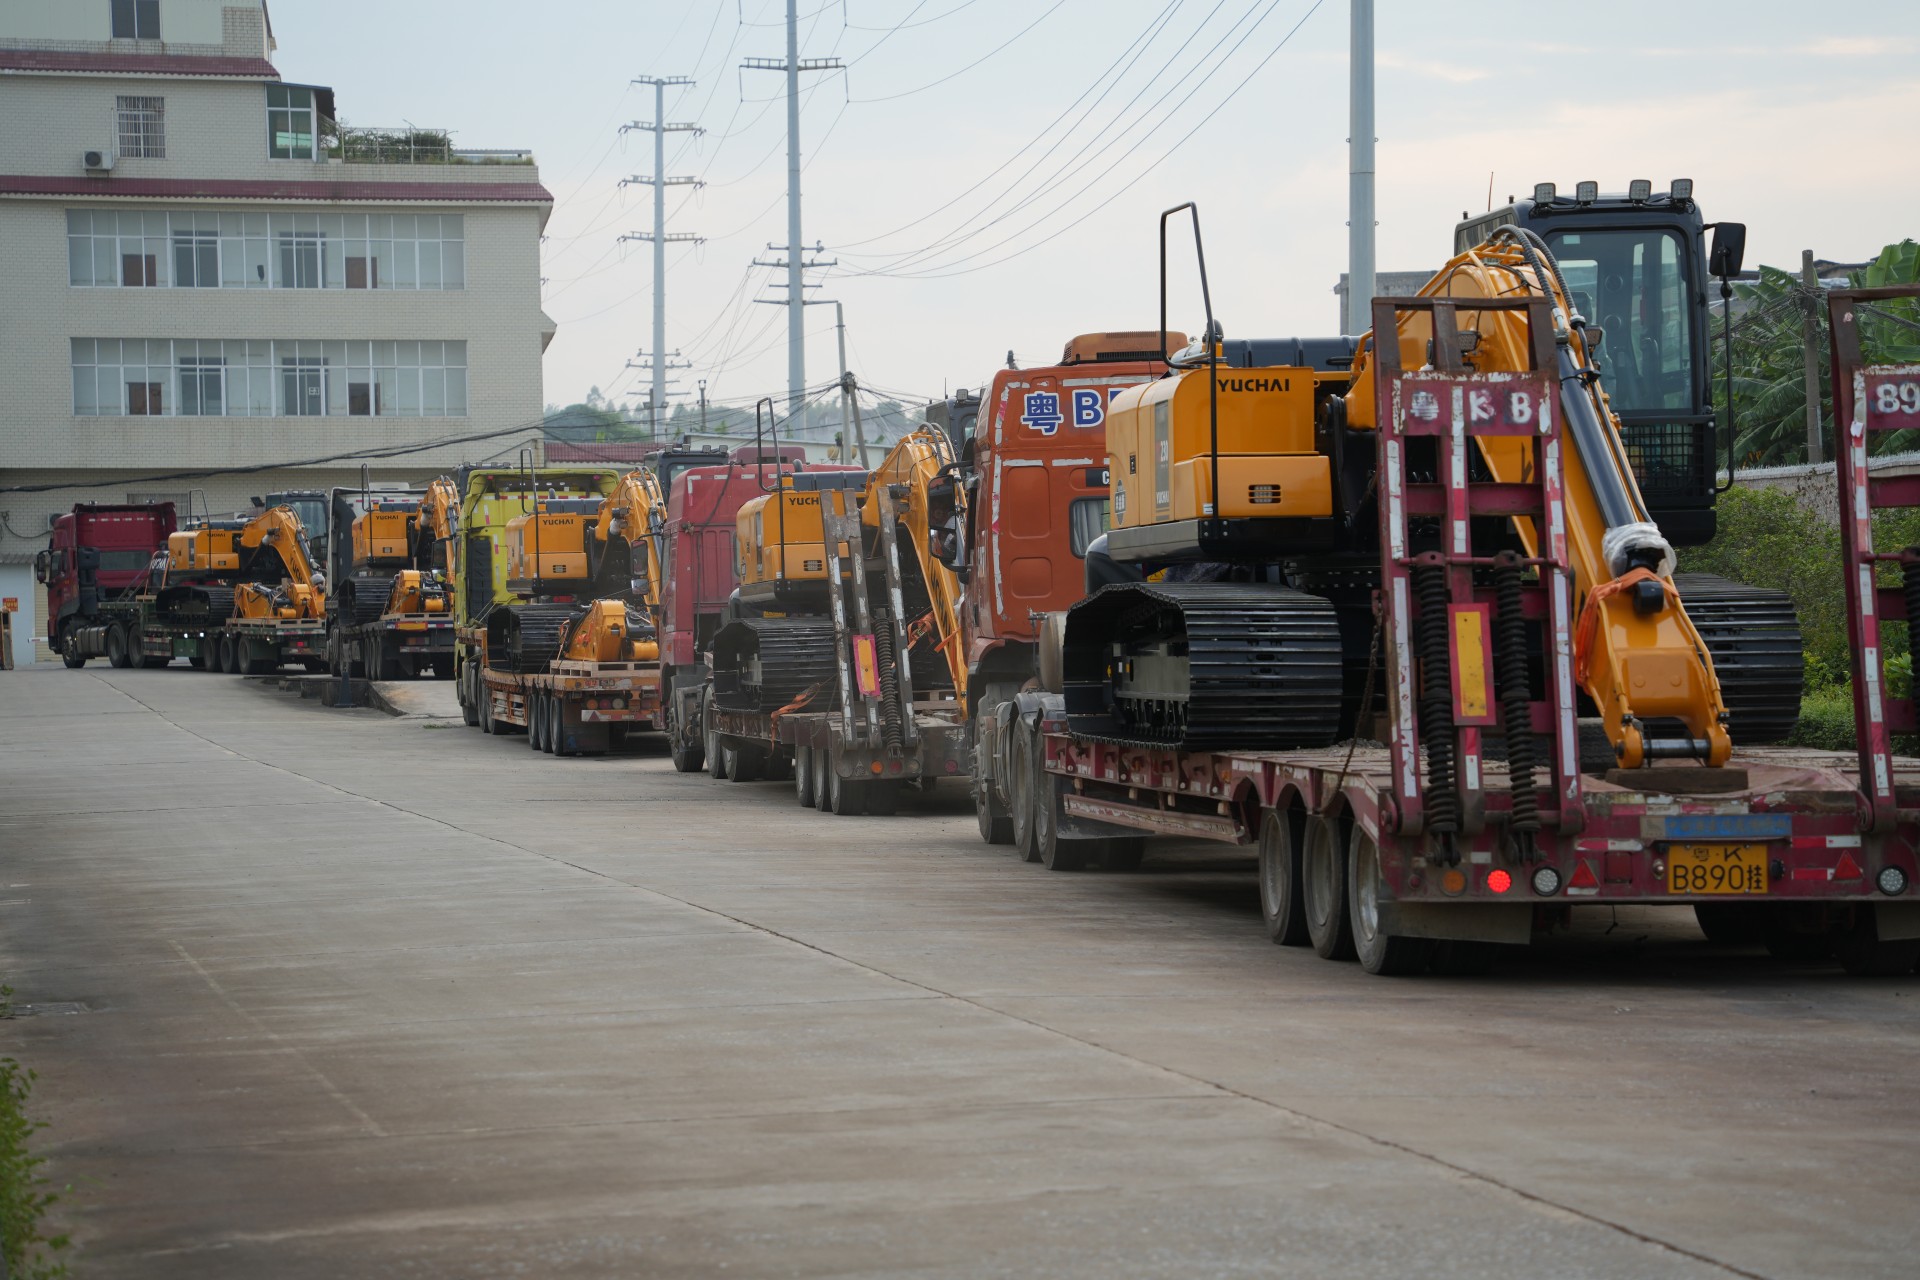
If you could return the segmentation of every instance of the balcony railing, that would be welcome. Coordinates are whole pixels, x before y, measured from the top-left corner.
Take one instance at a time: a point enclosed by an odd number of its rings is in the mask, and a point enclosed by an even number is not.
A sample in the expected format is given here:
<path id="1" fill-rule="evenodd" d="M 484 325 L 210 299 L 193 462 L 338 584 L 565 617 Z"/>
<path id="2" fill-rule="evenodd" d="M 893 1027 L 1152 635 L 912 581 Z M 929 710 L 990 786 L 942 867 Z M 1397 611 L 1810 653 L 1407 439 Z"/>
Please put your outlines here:
<path id="1" fill-rule="evenodd" d="M 328 157 L 348 163 L 380 164 L 529 165 L 535 161 L 531 151 L 512 149 L 475 149 L 454 147 L 449 130 L 418 127 L 387 128 L 354 126 L 341 122 L 323 122 L 323 136 Z"/>

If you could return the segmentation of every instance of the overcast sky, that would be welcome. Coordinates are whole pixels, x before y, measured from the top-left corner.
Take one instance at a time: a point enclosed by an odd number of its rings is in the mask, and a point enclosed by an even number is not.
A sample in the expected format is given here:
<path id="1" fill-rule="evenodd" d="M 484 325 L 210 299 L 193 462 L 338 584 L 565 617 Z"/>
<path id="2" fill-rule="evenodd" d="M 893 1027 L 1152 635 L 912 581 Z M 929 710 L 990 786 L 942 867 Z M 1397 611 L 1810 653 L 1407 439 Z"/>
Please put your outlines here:
<path id="1" fill-rule="evenodd" d="M 865 383 L 921 397 L 980 382 L 1014 350 L 1023 363 L 1050 362 L 1075 332 L 1155 325 L 1157 212 L 1189 198 L 1202 208 L 1217 313 L 1231 336 L 1336 332 L 1334 285 L 1346 262 L 1348 3 L 1340 0 L 800 0 L 802 58 L 843 58 L 847 71 L 803 77 L 804 239 L 840 261 L 812 294 L 845 303 L 852 366 Z M 1543 180 L 1623 189 L 1630 178 L 1692 177 L 1706 216 L 1749 223 L 1749 261 L 1797 266 L 1801 249 L 1851 261 L 1920 230 L 1920 182 L 1908 134 L 1920 111 L 1920 5 L 1910 0 L 1612 0 L 1599 4 L 1378 0 L 1379 268 L 1430 269 L 1445 259 L 1458 215 L 1516 194 Z M 624 363 L 651 342 L 651 250 L 615 237 L 651 226 L 650 189 L 618 181 L 652 172 L 651 135 L 617 129 L 653 117 L 652 90 L 628 87 L 635 75 L 693 75 L 697 86 L 667 92 L 667 120 L 703 125 L 703 138 L 669 135 L 667 174 L 703 177 L 706 188 L 669 190 L 669 230 L 708 237 L 668 252 L 668 342 L 694 363 L 675 388 L 733 402 L 785 391 L 785 309 L 751 301 L 784 296 L 750 260 L 785 240 L 785 114 L 779 73 L 738 70 L 743 58 L 784 56 L 784 0 L 407 0 L 272 0 L 278 66 L 288 79 L 335 86 L 341 115 L 353 124 L 449 127 L 460 146 L 532 148 L 556 203 L 544 251 L 545 310 L 559 325 L 545 362 L 545 400 L 566 404 L 595 386 L 617 396 L 647 383 Z M 808 383 L 837 375 L 831 306 L 809 308 Z M 1198 327 L 1198 299 L 1183 276 L 1169 323 Z"/>

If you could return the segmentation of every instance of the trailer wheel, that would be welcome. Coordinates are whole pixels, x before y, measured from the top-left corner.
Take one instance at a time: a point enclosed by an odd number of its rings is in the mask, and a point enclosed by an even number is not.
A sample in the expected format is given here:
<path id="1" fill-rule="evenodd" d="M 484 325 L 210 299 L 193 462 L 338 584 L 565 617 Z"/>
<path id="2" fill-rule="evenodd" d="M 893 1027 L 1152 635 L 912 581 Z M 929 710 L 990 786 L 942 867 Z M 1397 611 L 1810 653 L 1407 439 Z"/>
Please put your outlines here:
<path id="1" fill-rule="evenodd" d="M 830 772 L 829 791 L 829 807 L 831 812 L 840 816 L 853 816 L 861 814 L 865 808 L 867 783 L 842 778 L 837 769 Z"/>
<path id="2" fill-rule="evenodd" d="M 396 681 L 403 678 L 402 660 L 392 644 L 386 638 L 377 638 L 372 641 L 370 656 L 373 661 L 368 665 L 378 672 L 377 678 L 384 681 Z"/>
<path id="3" fill-rule="evenodd" d="M 1295 806 L 1285 811 L 1267 810 L 1259 834 L 1258 871 L 1262 913 L 1270 940 L 1279 945 L 1299 947 L 1310 943 L 1302 890 L 1301 835 L 1305 825 L 1303 811 Z"/>
<path id="4" fill-rule="evenodd" d="M 548 705 L 548 735 L 551 750 L 556 756 L 573 757 L 584 753 L 576 746 L 570 745 L 567 734 L 566 709 L 564 699 L 558 696 L 548 695 L 545 700 Z"/>
<path id="5" fill-rule="evenodd" d="M 806 744 L 797 744 L 794 750 L 794 765 L 793 770 L 796 800 L 802 808 L 811 808 L 815 805 L 814 788 L 815 777 L 812 747 Z"/>
<path id="6" fill-rule="evenodd" d="M 723 747 L 726 765 L 726 775 L 729 780 L 738 783 L 757 781 L 762 777 L 765 768 L 766 756 L 764 750 L 756 745 L 743 744 Z"/>
<path id="7" fill-rule="evenodd" d="M 217 662 L 220 671 L 227 674 L 237 674 L 234 639 L 230 633 L 222 633 L 217 640 Z"/>
<path id="8" fill-rule="evenodd" d="M 1059 872 L 1083 870 L 1090 842 L 1063 838 L 1059 829 L 1059 801 L 1057 784 L 1053 778 L 1043 773 L 1036 773 L 1031 785 L 1034 806 L 1031 821 L 1034 842 L 1038 859 L 1047 870 Z"/>
<path id="9" fill-rule="evenodd" d="M 469 726 L 478 726 L 480 722 L 478 710 L 478 701 L 472 690 L 474 665 L 470 663 L 457 667 L 456 686 L 457 698 L 461 708 L 463 721 Z"/>
<path id="10" fill-rule="evenodd" d="M 1034 766 L 1033 737 L 1027 726 L 1016 719 L 1013 725 L 1009 752 L 1010 762 L 1008 785 L 1011 812 L 1012 840 L 1015 850 L 1024 862 L 1039 862 L 1040 854 L 1034 830 L 1035 799 L 1033 793 Z"/>
<path id="11" fill-rule="evenodd" d="M 1432 942 L 1422 939 L 1382 933 L 1378 904 L 1383 885 L 1377 843 L 1357 822 L 1352 824 L 1348 842 L 1348 898 L 1354 947 L 1363 969 L 1372 975 L 1401 976 L 1424 972 L 1432 956 Z"/>
<path id="12" fill-rule="evenodd" d="M 816 809 L 821 812 L 831 812 L 832 780 L 834 769 L 830 750 L 814 750 L 813 755 L 814 785 L 814 801 Z"/>
<path id="13" fill-rule="evenodd" d="M 1302 895 L 1310 940 L 1317 954 L 1326 959 L 1353 959 L 1355 954 L 1347 904 L 1347 859 L 1341 841 L 1341 820 L 1316 815 L 1308 819 L 1302 861 Z"/>
<path id="14" fill-rule="evenodd" d="M 528 695 L 529 706 L 528 715 L 528 743 L 530 750 L 537 752 L 544 750 L 551 752 L 551 746 L 543 747 L 547 734 L 545 710 L 542 695 L 537 691 Z"/>
<path id="15" fill-rule="evenodd" d="M 1912 973 L 1920 959 L 1920 939 L 1912 940 L 1882 941 L 1878 939 L 1876 911 L 1871 905 L 1855 908 L 1856 921 L 1852 929 L 1834 937 L 1834 950 L 1844 970 L 1853 976 L 1888 977 Z"/>
<path id="16" fill-rule="evenodd" d="M 680 708 L 683 702 L 676 696 L 669 696 L 664 712 L 664 725 L 669 744 L 671 759 L 676 772 L 689 773 L 700 771 L 705 763 L 704 739 L 688 733 L 688 726 L 681 723 Z"/>
<path id="17" fill-rule="evenodd" d="M 109 625 L 106 632 L 106 647 L 109 664 L 114 668 L 126 668 L 132 665 L 128 657 L 127 634 L 123 628 L 117 625 Z"/>

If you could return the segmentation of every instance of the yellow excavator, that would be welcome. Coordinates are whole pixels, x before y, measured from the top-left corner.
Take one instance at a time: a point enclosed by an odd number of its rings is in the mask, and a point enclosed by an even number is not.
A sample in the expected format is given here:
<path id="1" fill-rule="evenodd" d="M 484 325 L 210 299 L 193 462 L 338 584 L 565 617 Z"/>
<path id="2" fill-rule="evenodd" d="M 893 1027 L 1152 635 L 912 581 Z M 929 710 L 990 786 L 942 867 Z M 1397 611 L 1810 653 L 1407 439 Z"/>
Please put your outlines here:
<path id="1" fill-rule="evenodd" d="M 595 663 L 657 661 L 659 653 L 655 617 L 660 602 L 661 540 L 667 506 L 656 475 L 648 468 L 625 472 L 614 491 L 603 498 L 588 530 L 589 574 L 596 596 L 566 627 L 560 642 L 560 656 L 568 660 Z"/>
<path id="2" fill-rule="evenodd" d="M 456 537 L 459 514 L 459 488 L 450 478 L 442 476 L 430 482 L 409 529 L 408 564 L 394 575 L 385 611 L 389 614 L 439 614 L 451 611 L 450 586 L 452 575 L 452 540 Z"/>
<path id="3" fill-rule="evenodd" d="M 168 583 L 156 596 L 156 608 L 163 617 L 203 619 L 214 626 L 230 618 L 299 620 L 320 618 L 324 615 L 325 583 L 310 562 L 304 526 L 290 506 L 275 506 L 248 520 L 223 520 L 168 535 Z"/>
<path id="4" fill-rule="evenodd" d="M 506 523 L 504 542 L 506 565 L 505 587 L 521 601 L 489 611 L 488 663 L 493 669 L 521 674 L 544 673 L 560 651 L 564 634 L 581 613 L 591 590 L 590 555 L 594 520 L 601 506 L 602 498 L 539 494 L 536 487 L 522 498 L 522 510 Z"/>
<path id="5" fill-rule="evenodd" d="M 1114 584 L 1075 608 L 1067 621 L 1063 652 L 1069 721 L 1077 732 L 1113 741 L 1171 747 L 1295 748 L 1327 745 L 1353 732 L 1371 660 L 1372 592 L 1379 584 L 1373 343 L 1394 340 L 1406 369 L 1432 365 L 1430 317 L 1403 312 L 1396 335 L 1290 341 L 1292 358 L 1262 365 L 1233 364 L 1217 327 L 1176 359 L 1170 376 L 1118 394 L 1107 417 L 1114 492 L 1106 554 L 1147 580 Z M 1730 757 L 1729 717 L 1709 651 L 1671 580 L 1675 554 L 1646 512 L 1595 357 L 1602 336 L 1581 317 L 1547 244 L 1526 227 L 1506 226 L 1454 257 L 1419 292 L 1456 299 L 1464 365 L 1480 374 L 1531 368 L 1524 312 L 1474 310 L 1473 299 L 1539 296 L 1551 303 L 1553 373 L 1571 450 L 1566 469 L 1568 540 L 1579 618 L 1576 680 L 1600 714 L 1618 768 L 1681 760 L 1721 767 Z M 1463 465 L 1492 480 L 1520 480 L 1523 440 L 1483 442 L 1472 455 L 1408 454 L 1409 477 Z M 1529 521 L 1512 520 L 1506 533 L 1512 549 L 1531 557 L 1539 542 Z M 1438 545 L 1440 521 L 1416 526 L 1416 550 Z"/>

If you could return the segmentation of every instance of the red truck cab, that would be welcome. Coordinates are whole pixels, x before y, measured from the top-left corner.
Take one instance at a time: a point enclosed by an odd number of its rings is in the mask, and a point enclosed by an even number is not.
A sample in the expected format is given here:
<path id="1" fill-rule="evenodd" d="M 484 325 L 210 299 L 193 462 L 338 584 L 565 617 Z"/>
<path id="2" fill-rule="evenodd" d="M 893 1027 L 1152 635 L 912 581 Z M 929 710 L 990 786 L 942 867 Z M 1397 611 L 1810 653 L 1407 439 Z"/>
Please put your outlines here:
<path id="1" fill-rule="evenodd" d="M 163 552 L 177 522 L 173 503 L 121 505 L 81 504 L 54 519 L 47 548 L 35 557 L 35 577 L 47 590 L 46 634 L 50 645 L 71 666 L 81 666 L 86 661 L 67 642 L 70 631 L 95 622 L 102 604 L 118 598 L 135 588 L 145 577 L 156 552 Z"/>

